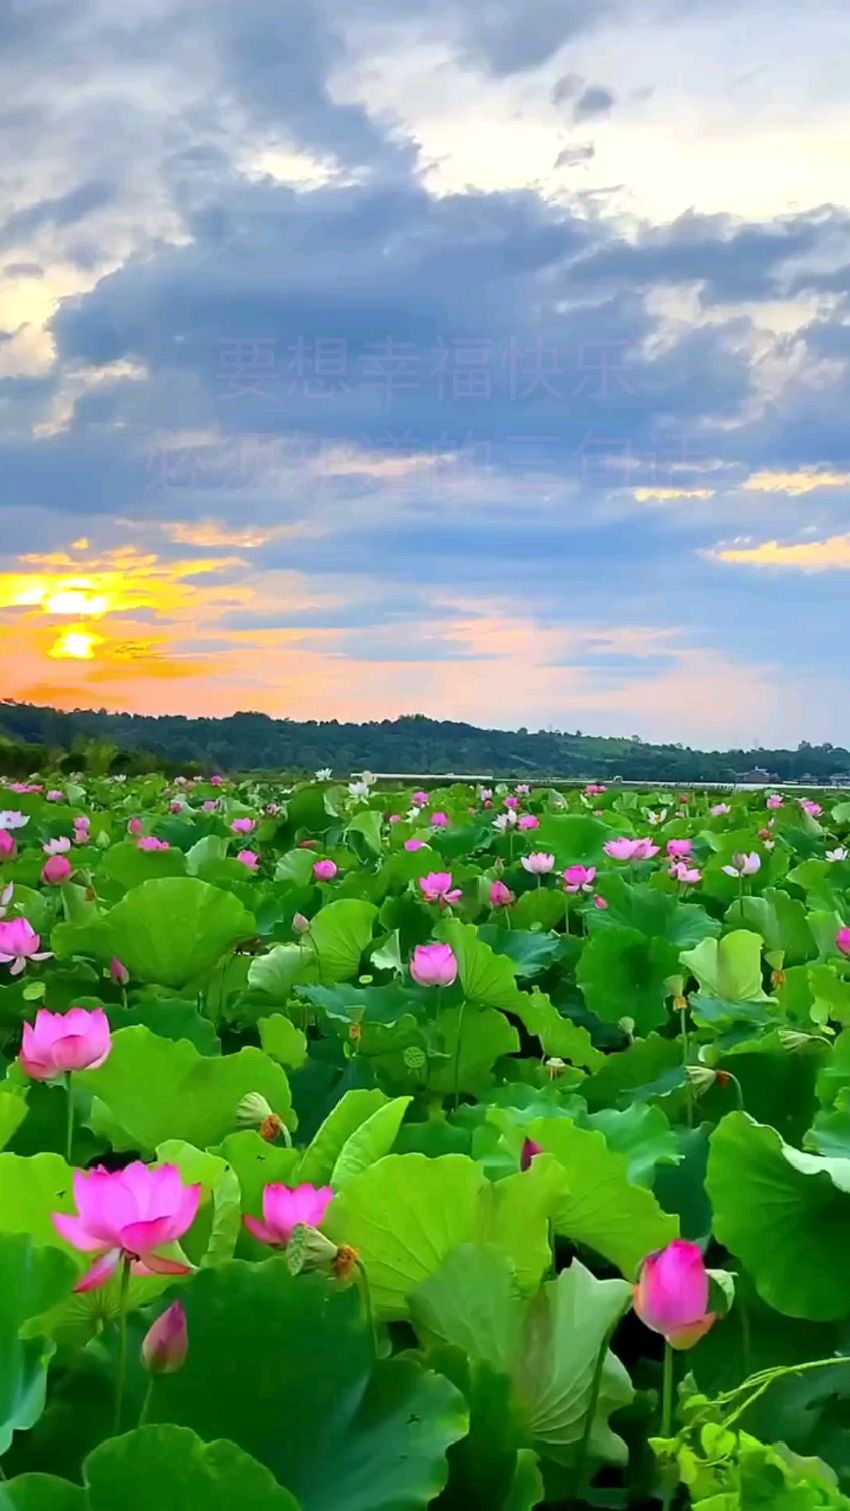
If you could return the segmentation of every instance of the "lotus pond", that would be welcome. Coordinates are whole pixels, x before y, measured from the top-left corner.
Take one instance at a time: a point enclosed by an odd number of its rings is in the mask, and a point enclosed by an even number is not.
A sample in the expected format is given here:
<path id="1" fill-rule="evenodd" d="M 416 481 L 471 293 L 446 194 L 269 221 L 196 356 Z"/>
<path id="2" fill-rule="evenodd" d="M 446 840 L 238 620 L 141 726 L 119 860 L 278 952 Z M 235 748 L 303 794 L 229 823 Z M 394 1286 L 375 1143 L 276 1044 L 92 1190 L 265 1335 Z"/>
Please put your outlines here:
<path id="1" fill-rule="evenodd" d="M 44 777 L 0 788 L 0 1511 L 417 1511 L 521 1511 L 549 1507 L 850 1508 L 850 804 L 839 795 L 712 794 L 456 784 L 426 792 L 322 774 L 308 782 Z"/>

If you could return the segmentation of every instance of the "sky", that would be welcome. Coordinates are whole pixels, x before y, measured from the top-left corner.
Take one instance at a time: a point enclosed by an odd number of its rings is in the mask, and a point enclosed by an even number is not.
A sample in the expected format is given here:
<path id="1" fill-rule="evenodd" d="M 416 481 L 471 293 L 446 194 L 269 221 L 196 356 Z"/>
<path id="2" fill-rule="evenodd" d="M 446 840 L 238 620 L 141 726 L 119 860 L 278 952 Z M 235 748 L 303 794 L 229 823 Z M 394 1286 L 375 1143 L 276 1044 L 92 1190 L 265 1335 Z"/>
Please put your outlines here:
<path id="1" fill-rule="evenodd" d="M 720 747 L 850 741 L 845 669 L 850 623 L 850 105 L 845 81 L 850 11 L 838 0 L 474 0 L 46 0 L 0 0 L 0 696 L 60 706 L 217 715 L 248 709 L 294 718 L 376 719 L 417 712 L 489 726 L 578 730 Z"/>

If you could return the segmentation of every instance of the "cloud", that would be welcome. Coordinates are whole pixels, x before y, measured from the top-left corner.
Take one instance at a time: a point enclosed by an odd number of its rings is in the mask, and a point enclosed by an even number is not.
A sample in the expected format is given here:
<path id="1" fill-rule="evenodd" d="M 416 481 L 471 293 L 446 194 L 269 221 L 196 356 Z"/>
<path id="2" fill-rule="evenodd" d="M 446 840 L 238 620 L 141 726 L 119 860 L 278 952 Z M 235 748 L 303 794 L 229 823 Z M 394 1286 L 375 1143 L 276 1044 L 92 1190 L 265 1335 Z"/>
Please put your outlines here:
<path id="1" fill-rule="evenodd" d="M 573 109 L 573 119 L 578 122 L 609 113 L 615 102 L 615 95 L 607 88 L 597 85 L 590 85 L 584 88 L 576 100 Z"/>
<path id="2" fill-rule="evenodd" d="M 773 540 L 754 545 L 731 546 L 717 549 L 707 554 L 713 560 L 763 568 L 791 569 L 811 573 L 850 570 L 850 532 L 820 540 L 791 543 L 783 543 Z"/>
<path id="3" fill-rule="evenodd" d="M 808 471 L 780 472 L 764 469 L 746 479 L 741 485 L 745 491 L 760 493 L 783 493 L 796 496 L 809 494 L 822 489 L 845 489 L 850 487 L 850 472 Z"/>

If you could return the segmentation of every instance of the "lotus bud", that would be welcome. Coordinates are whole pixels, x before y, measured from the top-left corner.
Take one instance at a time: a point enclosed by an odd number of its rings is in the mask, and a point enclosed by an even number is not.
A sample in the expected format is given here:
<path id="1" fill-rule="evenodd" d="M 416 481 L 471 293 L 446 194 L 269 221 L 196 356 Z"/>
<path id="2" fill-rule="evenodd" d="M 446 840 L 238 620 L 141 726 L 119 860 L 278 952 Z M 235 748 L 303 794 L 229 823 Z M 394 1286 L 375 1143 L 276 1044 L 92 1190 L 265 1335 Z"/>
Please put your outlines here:
<path id="1" fill-rule="evenodd" d="M 125 987 L 129 981 L 129 972 L 118 957 L 112 957 L 110 964 L 110 975 L 113 982 L 120 987 Z"/>
<path id="2" fill-rule="evenodd" d="M 292 921 L 292 926 L 293 932 L 300 935 L 308 932 L 310 928 L 310 922 L 308 918 L 300 912 L 296 912 L 293 916 Z"/>
<path id="3" fill-rule="evenodd" d="M 161 1314 L 148 1331 L 141 1346 L 141 1357 L 145 1368 L 153 1375 L 170 1374 L 180 1369 L 185 1362 L 188 1351 L 188 1335 L 185 1311 L 181 1302 L 177 1301 Z"/>
<path id="4" fill-rule="evenodd" d="M 318 1270 L 327 1273 L 332 1272 L 339 1253 L 339 1247 L 313 1226 L 301 1223 L 295 1226 L 285 1252 L 288 1268 L 293 1276 Z"/>
<path id="5" fill-rule="evenodd" d="M 543 1146 L 534 1140 L 526 1138 L 523 1144 L 521 1153 L 520 1164 L 522 1171 L 528 1171 L 535 1156 L 544 1153 Z"/>

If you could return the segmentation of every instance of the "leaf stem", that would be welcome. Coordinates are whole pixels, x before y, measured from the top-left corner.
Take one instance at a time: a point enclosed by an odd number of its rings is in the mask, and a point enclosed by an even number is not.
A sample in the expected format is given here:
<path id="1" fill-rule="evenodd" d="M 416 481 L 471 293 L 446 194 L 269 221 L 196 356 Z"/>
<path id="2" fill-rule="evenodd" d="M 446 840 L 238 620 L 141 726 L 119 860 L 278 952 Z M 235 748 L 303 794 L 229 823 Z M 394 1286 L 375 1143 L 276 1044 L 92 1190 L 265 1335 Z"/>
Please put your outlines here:
<path id="1" fill-rule="evenodd" d="M 582 1435 L 577 1452 L 574 1471 L 572 1504 L 577 1504 L 582 1496 L 588 1451 L 592 1429 L 598 1403 L 605 1361 L 614 1328 L 607 1331 L 603 1337 L 595 1363 L 587 1409 L 583 1425 Z"/>
<path id="2" fill-rule="evenodd" d="M 668 1440 L 672 1434 L 674 1380 L 674 1352 L 669 1341 L 665 1337 L 663 1368 L 662 1401 L 662 1414 L 661 1435 Z M 662 1490 L 662 1503 L 664 1511 L 668 1511 L 676 1488 L 665 1484 Z"/>
<path id="3" fill-rule="evenodd" d="M 64 1079 L 67 1103 L 66 1144 L 66 1163 L 70 1166 L 72 1162 L 72 1151 L 74 1127 L 74 1109 L 71 1072 L 66 1072 Z"/>
<path id="4" fill-rule="evenodd" d="M 371 1340 L 374 1360 L 377 1361 L 378 1352 L 377 1347 L 377 1336 L 371 1291 L 371 1287 L 367 1271 L 361 1260 L 357 1258 L 356 1269 L 361 1282 L 361 1293 L 363 1298 L 364 1312 Z"/>
<path id="5" fill-rule="evenodd" d="M 460 1064 L 462 1041 L 462 1034 L 466 1001 L 465 996 L 461 1003 L 458 1021 L 454 1061 L 453 1084 L 453 1111 L 457 1110 L 459 1103 L 460 1069 Z"/>
<path id="6" fill-rule="evenodd" d="M 155 1380 L 155 1376 L 151 1375 L 149 1379 L 148 1384 L 137 1423 L 137 1427 L 142 1427 L 146 1422 L 152 1400 Z"/>
<path id="7" fill-rule="evenodd" d="M 119 1298 L 119 1316 L 118 1320 L 119 1334 L 113 1433 L 117 1435 L 120 1431 L 125 1382 L 127 1355 L 127 1298 L 129 1286 L 131 1258 L 125 1253 L 122 1257 L 122 1265 Z"/>

